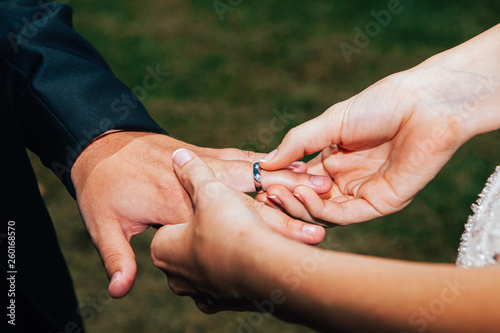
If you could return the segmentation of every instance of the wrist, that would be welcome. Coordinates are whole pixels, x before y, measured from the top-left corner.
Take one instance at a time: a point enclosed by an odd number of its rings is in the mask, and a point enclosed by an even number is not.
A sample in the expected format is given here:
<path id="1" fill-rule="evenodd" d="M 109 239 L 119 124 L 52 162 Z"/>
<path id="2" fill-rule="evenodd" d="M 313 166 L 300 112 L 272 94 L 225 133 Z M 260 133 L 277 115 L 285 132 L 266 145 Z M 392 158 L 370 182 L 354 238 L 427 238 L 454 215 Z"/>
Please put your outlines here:
<path id="1" fill-rule="evenodd" d="M 500 24 L 482 34 L 456 47 L 436 55 L 430 58 L 413 69 L 421 72 L 424 83 L 421 90 L 427 94 L 419 94 L 419 98 L 433 96 L 434 100 L 429 103 L 440 103 L 441 114 L 446 120 L 450 128 L 455 130 L 455 134 L 465 141 L 479 134 L 495 130 L 500 128 L 500 71 Z"/>
<path id="2" fill-rule="evenodd" d="M 101 160 L 111 155 L 119 149 L 121 141 L 123 143 L 126 138 L 136 137 L 145 133 L 137 132 L 128 132 L 112 130 L 105 133 L 93 140 L 81 153 L 77 158 L 71 170 L 71 178 L 77 192 L 89 175 L 91 171 L 99 162 Z"/>
<path id="3" fill-rule="evenodd" d="M 245 235 L 240 242 L 233 242 L 236 246 L 232 256 L 232 266 L 234 272 L 238 272 L 236 279 L 236 288 L 239 292 L 242 298 L 250 302 L 257 300 L 268 299 L 271 291 L 277 288 L 277 279 L 276 272 L 282 272 L 278 267 L 283 261 L 283 257 L 280 253 L 288 248 L 288 242 L 292 242 L 281 235 L 273 232 L 266 228 L 259 228 L 256 230 L 252 230 L 250 234 Z"/>
<path id="4" fill-rule="evenodd" d="M 250 302 L 254 311 L 256 302 L 271 301 L 275 307 L 283 304 L 286 299 L 290 297 L 290 291 L 295 291 L 298 279 L 302 278 L 304 273 L 302 265 L 314 256 L 320 249 L 294 241 L 272 231 L 259 229 L 250 236 L 241 241 L 233 253 L 235 271 L 239 272 L 237 288 L 242 298 Z"/>

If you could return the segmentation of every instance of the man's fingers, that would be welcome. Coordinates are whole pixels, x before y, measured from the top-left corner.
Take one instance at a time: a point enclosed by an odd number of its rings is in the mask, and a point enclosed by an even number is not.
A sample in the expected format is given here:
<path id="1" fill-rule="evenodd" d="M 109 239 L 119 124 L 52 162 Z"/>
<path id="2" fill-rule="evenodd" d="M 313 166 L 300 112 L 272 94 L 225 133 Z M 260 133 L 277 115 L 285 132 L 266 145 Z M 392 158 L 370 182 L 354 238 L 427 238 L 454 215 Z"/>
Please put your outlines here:
<path id="1" fill-rule="evenodd" d="M 212 156 L 222 160 L 231 161 L 239 160 L 253 163 L 261 159 L 266 154 L 249 151 L 242 150 L 235 148 L 213 149 L 215 148 L 203 148 L 203 155 Z M 201 154 L 198 156 L 203 157 Z"/>
<path id="2" fill-rule="evenodd" d="M 307 170 L 307 166 L 302 162 L 296 162 L 290 165 L 288 169 L 284 170 L 272 171 L 261 170 L 261 179 L 263 190 L 265 190 L 270 186 L 276 184 L 283 185 L 291 191 L 297 186 L 304 185 L 313 188 L 316 193 L 321 194 L 328 192 L 331 188 L 333 183 L 329 176 L 319 176 L 302 173 Z M 244 192 L 249 193 L 256 192 L 253 176 L 253 164 L 245 161 L 223 161 L 216 159 L 209 159 L 208 162 L 220 181 L 232 188 Z"/>
<path id="3" fill-rule="evenodd" d="M 333 182 L 330 177 L 326 176 L 310 175 L 308 174 L 292 172 L 288 170 L 271 171 L 261 170 L 262 184 L 263 189 L 265 190 L 272 185 L 281 185 L 291 191 L 293 191 L 295 187 L 302 185 L 308 186 L 318 194 L 323 194 L 328 192 L 332 188 Z"/>
<path id="4" fill-rule="evenodd" d="M 286 167 L 294 161 L 302 159 L 303 156 L 315 153 L 333 144 L 340 143 L 343 116 L 347 109 L 348 101 L 337 104 L 331 107 L 321 115 L 302 124 L 290 130 L 276 150 L 263 157 L 260 161 L 262 167 L 268 170 L 278 170 Z"/>
<path id="5" fill-rule="evenodd" d="M 110 279 L 109 289 L 109 294 L 114 298 L 120 298 L 126 295 L 131 289 L 134 283 L 137 269 L 135 260 L 135 256 L 129 242 L 126 237 L 119 222 L 117 221 L 109 221 L 101 223 L 97 234 L 90 235 L 99 253 L 107 274 Z"/>

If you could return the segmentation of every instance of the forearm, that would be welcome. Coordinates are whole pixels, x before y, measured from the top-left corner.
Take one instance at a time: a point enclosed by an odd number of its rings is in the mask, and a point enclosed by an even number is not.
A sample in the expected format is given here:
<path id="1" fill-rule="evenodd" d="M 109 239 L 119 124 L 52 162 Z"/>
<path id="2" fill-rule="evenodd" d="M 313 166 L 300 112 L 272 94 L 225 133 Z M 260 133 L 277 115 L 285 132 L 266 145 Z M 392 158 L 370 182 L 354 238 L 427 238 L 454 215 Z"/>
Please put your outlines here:
<path id="1" fill-rule="evenodd" d="M 458 46 L 434 56 L 410 71 L 421 71 L 421 77 L 428 76 L 424 81 L 431 89 L 422 89 L 427 96 L 432 95 L 432 101 L 444 104 L 442 116 L 446 117 L 452 130 L 459 128 L 459 135 L 463 136 L 465 141 L 476 135 L 495 130 L 500 129 L 500 24 Z M 426 97 L 418 96 L 422 100 L 426 100 Z"/>
<path id="2" fill-rule="evenodd" d="M 500 273 L 497 269 L 468 270 L 459 269 L 452 265 L 420 264 L 326 251 L 283 240 L 275 239 L 264 257 L 253 261 L 245 261 L 263 274 L 245 275 L 250 299 L 258 299 L 262 306 L 273 302 L 274 314 L 285 319 L 298 322 L 323 330 L 362 331 L 369 327 L 372 332 L 411 331 L 425 330 L 443 332 L 495 331 L 500 323 L 497 312 L 500 301 L 500 288 L 497 283 Z"/>

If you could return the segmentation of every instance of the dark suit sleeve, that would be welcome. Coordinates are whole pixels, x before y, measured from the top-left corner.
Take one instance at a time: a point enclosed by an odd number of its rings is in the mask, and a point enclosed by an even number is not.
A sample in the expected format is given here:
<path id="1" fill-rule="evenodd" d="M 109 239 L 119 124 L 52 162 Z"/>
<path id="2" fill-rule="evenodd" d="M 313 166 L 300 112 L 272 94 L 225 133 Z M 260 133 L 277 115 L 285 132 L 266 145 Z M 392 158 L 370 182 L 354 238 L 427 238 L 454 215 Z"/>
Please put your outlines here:
<path id="1" fill-rule="evenodd" d="M 2 86 L 6 88 L 10 104 L 13 105 L 23 132 L 26 146 L 37 154 L 45 165 L 51 168 L 64 183 L 71 194 L 75 195 L 70 173 L 75 159 L 91 141 L 108 130 L 115 129 L 165 133 L 150 117 L 136 96 L 119 80 L 115 77 L 104 60 L 92 46 L 72 29 L 72 12 L 70 7 L 45 0 L 20 0 L 0 1 L 0 68 L 6 80 Z"/>

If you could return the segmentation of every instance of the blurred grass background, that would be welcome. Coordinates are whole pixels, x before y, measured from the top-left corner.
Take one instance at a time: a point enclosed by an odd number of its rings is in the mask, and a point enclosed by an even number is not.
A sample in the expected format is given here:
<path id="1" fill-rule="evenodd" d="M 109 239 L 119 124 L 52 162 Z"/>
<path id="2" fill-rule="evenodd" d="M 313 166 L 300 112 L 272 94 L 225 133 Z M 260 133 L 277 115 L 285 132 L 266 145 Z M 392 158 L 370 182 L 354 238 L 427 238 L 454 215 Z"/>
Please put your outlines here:
<path id="1" fill-rule="evenodd" d="M 331 105 L 349 97 L 389 74 L 414 66 L 428 57 L 458 44 L 497 24 L 500 5 L 499 1 L 429 0 L 401 1 L 404 11 L 392 17 L 391 23 L 348 63 L 339 48 L 341 41 L 353 44 L 355 26 L 362 28 L 373 19 L 369 11 L 386 9 L 388 1 L 370 0 L 341 1 L 337 0 L 297 1 L 269 0 L 262 2 L 245 0 L 219 18 L 212 1 L 94 0 L 72 0 L 68 3 L 74 8 L 74 27 L 99 50 L 117 75 L 131 88 L 142 85 L 147 66 L 155 68 L 157 64 L 171 75 L 155 89 L 148 92 L 143 102 L 153 117 L 175 137 L 197 145 L 215 147 L 237 147 L 269 126 L 273 109 L 286 110 L 296 116 L 283 130 L 255 148 L 265 152 L 272 150 L 290 128 L 318 115 Z M 153 234 L 151 230 L 131 240 L 137 256 L 138 274 L 134 290 L 123 300 L 110 300 L 104 292 L 108 282 L 100 261 L 85 231 L 75 204 L 55 177 L 32 156 L 42 192 L 55 224 L 60 242 L 71 272 L 88 332 L 236 332 L 241 321 L 248 321 L 247 314 L 225 313 L 208 316 L 198 311 L 190 299 L 177 297 L 168 290 L 164 275 L 152 266 L 149 257 L 149 244 Z M 475 138 L 461 148 L 447 166 L 415 199 L 403 212 L 368 223 L 328 230 L 324 247 L 336 250 L 411 260 L 454 263 L 461 233 L 473 202 L 498 161 L 500 133 L 496 132 Z M 251 332 L 306 332 L 310 330 L 268 317 L 261 323 L 258 319 L 249 327 Z"/>

